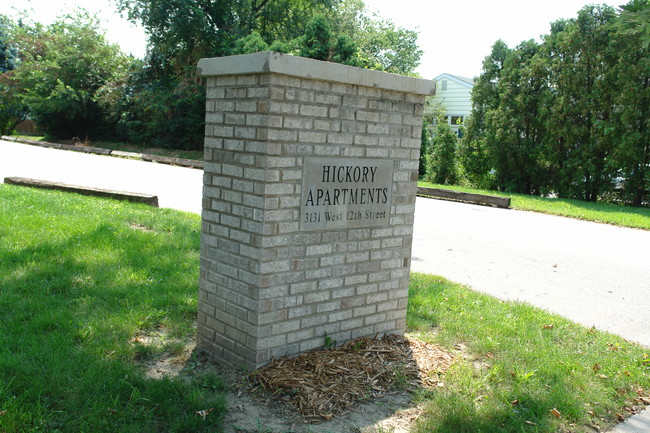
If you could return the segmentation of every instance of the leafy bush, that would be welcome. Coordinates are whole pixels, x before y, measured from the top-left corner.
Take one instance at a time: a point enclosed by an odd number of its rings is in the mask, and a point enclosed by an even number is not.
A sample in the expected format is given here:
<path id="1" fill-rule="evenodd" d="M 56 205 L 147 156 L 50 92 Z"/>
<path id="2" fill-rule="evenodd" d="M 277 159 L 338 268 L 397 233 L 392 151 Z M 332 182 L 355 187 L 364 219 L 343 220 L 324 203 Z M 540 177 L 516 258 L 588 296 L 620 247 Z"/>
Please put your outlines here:
<path id="1" fill-rule="evenodd" d="M 86 13 L 80 12 L 76 15 L 61 18 L 46 28 L 39 24 L 16 27 L 14 36 L 18 44 L 21 59 L 14 72 L 13 80 L 22 90 L 21 98 L 30 109 L 31 115 L 46 135 L 55 138 L 89 137 L 95 139 L 111 136 L 113 126 L 107 121 L 99 101 L 99 90 L 108 83 L 119 79 L 125 73 L 128 60 L 116 46 L 108 43 L 98 25 L 98 21 Z"/>
<path id="2" fill-rule="evenodd" d="M 452 131 L 450 126 L 446 120 L 439 119 L 432 141 L 431 149 L 427 162 L 427 180 L 434 183 L 447 184 L 455 184 L 458 180 L 458 173 L 456 151 L 458 140 L 457 135 Z"/>

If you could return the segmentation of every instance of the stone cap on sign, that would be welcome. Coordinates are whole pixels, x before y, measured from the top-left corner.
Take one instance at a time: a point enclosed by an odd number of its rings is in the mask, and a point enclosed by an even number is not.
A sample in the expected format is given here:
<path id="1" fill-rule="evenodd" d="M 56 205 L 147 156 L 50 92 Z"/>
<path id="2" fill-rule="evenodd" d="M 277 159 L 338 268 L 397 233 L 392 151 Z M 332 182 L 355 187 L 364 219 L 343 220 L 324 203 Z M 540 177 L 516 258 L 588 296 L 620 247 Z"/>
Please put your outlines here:
<path id="1" fill-rule="evenodd" d="M 423 95 L 432 95 L 435 91 L 435 81 L 421 79 L 334 63 L 269 51 L 248 54 L 213 58 L 205 58 L 200 60 L 197 67 L 199 75 L 205 76 L 238 75 L 267 73 L 275 73 L 309 79 L 330 81 L 397 91 L 407 93 Z"/>

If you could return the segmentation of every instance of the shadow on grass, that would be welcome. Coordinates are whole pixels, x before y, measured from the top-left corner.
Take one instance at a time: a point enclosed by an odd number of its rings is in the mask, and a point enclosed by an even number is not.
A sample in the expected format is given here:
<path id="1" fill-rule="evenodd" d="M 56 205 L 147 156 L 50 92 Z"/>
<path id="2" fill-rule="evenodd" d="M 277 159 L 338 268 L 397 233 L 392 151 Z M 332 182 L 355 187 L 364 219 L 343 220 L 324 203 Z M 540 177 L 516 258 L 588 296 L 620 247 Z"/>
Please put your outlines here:
<path id="1" fill-rule="evenodd" d="M 83 225 L 80 233 L 55 241 L 48 240 L 48 233 L 57 229 L 56 224 L 44 230 L 41 239 L 33 246 L 21 248 L 19 240 L 0 243 L 0 309 L 2 316 L 0 327 L 0 405 L 0 431 L 117 431 L 123 432 L 160 431 L 211 431 L 221 425 L 224 409 L 223 390 L 173 379 L 148 380 L 134 362 L 133 336 L 163 327 L 188 335 L 196 309 L 196 281 L 198 277 L 198 236 L 188 227 L 180 227 L 177 234 L 160 230 L 141 230 L 150 223 L 136 212 L 130 217 L 144 221 L 134 229 L 126 220 L 117 219 L 109 223 Z M 204 419 L 194 412 L 211 408 L 216 410 Z"/>

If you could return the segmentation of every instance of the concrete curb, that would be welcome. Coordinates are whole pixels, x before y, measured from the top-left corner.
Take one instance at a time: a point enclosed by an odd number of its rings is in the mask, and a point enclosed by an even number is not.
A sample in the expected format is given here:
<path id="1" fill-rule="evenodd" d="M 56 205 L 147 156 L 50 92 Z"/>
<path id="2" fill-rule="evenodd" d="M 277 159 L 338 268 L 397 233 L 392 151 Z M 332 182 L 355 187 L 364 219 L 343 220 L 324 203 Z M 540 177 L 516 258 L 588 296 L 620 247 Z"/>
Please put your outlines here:
<path id="1" fill-rule="evenodd" d="M 146 204 L 154 207 L 158 207 L 158 196 L 131 192 L 119 191 L 82 186 L 42 180 L 18 177 L 6 177 L 3 183 L 13 185 L 31 187 L 69 192 L 85 195 L 110 198 L 114 199 Z"/>
<path id="2" fill-rule="evenodd" d="M 494 206 L 502 208 L 510 208 L 511 200 L 510 198 L 481 194 L 460 192 L 456 191 L 435 188 L 421 187 L 417 187 L 417 196 L 430 197 L 440 199 L 456 201 L 489 206 Z"/>
<path id="3" fill-rule="evenodd" d="M 203 161 L 194 160 L 183 158 L 170 157 L 131 152 L 127 152 L 87 146 L 81 146 L 52 143 L 27 139 L 8 136 L 0 136 L 2 140 L 15 142 L 49 148 L 95 154 L 141 160 L 145 161 L 178 166 L 203 170 L 204 165 Z"/>

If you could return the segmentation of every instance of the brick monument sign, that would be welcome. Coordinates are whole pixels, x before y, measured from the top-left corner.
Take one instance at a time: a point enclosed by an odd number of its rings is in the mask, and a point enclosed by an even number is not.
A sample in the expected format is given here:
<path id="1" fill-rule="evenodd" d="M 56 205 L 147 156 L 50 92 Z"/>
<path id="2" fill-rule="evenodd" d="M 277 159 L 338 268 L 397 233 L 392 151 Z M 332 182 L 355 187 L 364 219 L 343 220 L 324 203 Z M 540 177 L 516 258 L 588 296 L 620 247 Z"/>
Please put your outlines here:
<path id="1" fill-rule="evenodd" d="M 341 343 L 358 337 L 404 332 L 424 96 L 433 93 L 433 82 L 271 52 L 200 60 L 198 68 L 207 81 L 205 157 L 197 346 L 223 362 L 255 369 L 276 357 L 295 354 L 323 346 L 326 336 Z"/>

